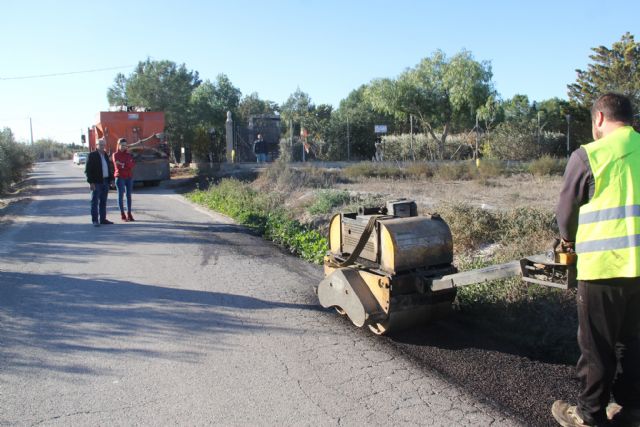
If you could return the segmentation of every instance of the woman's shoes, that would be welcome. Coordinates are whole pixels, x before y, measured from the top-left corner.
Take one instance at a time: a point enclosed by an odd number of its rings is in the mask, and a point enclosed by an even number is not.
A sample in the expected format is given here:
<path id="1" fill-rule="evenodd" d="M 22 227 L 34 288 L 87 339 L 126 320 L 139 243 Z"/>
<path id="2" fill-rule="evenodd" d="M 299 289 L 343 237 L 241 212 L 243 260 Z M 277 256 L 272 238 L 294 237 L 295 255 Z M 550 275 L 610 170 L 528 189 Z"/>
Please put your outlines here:
<path id="1" fill-rule="evenodd" d="M 131 222 L 135 221 L 131 213 L 129 212 L 127 215 L 127 221 L 131 221 Z M 123 215 L 124 217 L 124 214 Z"/>
<path id="2" fill-rule="evenodd" d="M 121 212 L 121 219 L 126 222 L 128 221 L 128 219 L 124 212 Z"/>

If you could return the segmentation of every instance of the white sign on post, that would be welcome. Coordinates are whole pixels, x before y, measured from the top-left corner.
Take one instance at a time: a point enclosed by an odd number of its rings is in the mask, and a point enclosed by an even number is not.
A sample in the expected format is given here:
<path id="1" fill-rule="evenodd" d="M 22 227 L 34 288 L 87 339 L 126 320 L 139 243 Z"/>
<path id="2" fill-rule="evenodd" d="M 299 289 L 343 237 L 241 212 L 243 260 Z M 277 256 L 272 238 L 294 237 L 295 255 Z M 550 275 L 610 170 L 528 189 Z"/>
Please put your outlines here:
<path id="1" fill-rule="evenodd" d="M 387 133 L 387 125 L 374 125 L 374 132 L 377 134 L 383 133 Z"/>

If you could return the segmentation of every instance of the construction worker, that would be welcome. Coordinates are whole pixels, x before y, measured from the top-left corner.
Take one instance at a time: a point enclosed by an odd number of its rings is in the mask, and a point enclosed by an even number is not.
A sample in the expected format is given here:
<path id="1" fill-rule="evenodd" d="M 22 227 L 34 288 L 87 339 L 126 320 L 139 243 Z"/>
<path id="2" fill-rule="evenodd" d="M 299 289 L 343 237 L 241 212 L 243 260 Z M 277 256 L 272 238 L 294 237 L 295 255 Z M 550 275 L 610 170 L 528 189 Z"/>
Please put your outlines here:
<path id="1" fill-rule="evenodd" d="M 552 415 L 563 426 L 596 426 L 601 425 L 640 426 L 640 135 L 632 128 L 633 113 L 631 103 L 627 97 L 612 92 L 598 97 L 591 110 L 593 142 L 585 145 L 574 152 L 568 161 L 556 213 L 563 246 L 578 253 L 577 274 L 578 282 L 577 305 L 579 326 L 578 331 L 578 342 L 581 354 L 576 367 L 581 386 L 576 407 L 560 399 L 552 405 Z M 611 393 L 616 401 L 610 404 Z"/>

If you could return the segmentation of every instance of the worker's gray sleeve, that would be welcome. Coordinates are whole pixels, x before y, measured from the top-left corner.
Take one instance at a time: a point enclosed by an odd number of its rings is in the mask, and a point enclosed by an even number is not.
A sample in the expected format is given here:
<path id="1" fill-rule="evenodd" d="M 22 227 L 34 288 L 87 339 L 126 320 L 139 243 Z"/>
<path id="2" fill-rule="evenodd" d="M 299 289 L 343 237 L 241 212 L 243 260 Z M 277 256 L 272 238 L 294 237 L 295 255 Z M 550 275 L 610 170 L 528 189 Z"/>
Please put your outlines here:
<path id="1" fill-rule="evenodd" d="M 561 237 L 566 240 L 571 242 L 575 241 L 576 234 L 578 226 L 578 219 L 580 206 L 586 204 L 593 195 L 595 187 L 595 183 L 586 151 L 582 147 L 573 152 L 567 164 L 563 179 L 563 183 L 556 210 L 556 217 Z"/>

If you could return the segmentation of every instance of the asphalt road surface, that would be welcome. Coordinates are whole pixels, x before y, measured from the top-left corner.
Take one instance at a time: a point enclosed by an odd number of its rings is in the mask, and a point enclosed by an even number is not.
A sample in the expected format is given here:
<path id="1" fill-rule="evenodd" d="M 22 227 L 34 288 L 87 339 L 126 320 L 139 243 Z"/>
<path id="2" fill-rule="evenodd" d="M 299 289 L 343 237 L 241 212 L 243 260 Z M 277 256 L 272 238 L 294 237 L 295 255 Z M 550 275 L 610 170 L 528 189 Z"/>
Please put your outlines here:
<path id="1" fill-rule="evenodd" d="M 39 184 L 30 202 L 11 207 L 0 226 L 0 425 L 480 425 L 484 426 L 553 425 L 548 409 L 554 398 L 571 398 L 577 388 L 572 368 L 529 359 L 506 347 L 461 330 L 454 322 L 443 322 L 393 338 L 381 338 L 356 328 L 335 313 L 319 308 L 312 288 L 321 279 L 321 269 L 293 257 L 222 216 L 194 207 L 165 186 L 134 190 L 134 223 L 120 222 L 113 191 L 109 196 L 109 217 L 117 224 L 95 228 L 90 222 L 88 189 L 81 168 L 68 162 L 38 164 L 32 174 Z"/>

